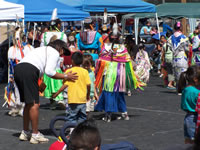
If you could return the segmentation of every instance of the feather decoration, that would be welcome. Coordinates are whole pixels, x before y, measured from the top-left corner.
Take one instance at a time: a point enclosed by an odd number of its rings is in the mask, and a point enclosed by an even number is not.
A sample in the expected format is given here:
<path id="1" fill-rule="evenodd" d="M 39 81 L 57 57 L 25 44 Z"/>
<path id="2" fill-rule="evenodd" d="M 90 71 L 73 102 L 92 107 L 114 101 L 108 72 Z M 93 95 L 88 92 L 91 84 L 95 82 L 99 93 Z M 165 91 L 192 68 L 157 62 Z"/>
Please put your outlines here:
<path id="1" fill-rule="evenodd" d="M 117 36 L 118 32 L 118 25 L 119 24 L 115 23 L 113 25 L 113 35 Z"/>
<path id="2" fill-rule="evenodd" d="M 104 21 L 103 19 L 104 22 L 102 23 L 107 24 L 107 9 L 105 7 L 104 12 Z"/>
<path id="3" fill-rule="evenodd" d="M 55 8 L 52 13 L 51 21 L 52 20 L 56 20 L 57 18 L 57 8 Z"/>

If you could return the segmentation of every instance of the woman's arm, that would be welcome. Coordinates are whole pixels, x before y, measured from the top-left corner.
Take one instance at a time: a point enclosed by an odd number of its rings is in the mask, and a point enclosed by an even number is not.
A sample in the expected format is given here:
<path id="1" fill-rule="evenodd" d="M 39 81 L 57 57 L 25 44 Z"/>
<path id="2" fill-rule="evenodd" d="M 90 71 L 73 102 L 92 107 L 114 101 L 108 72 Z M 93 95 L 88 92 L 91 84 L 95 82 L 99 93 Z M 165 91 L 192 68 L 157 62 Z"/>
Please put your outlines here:
<path id="1" fill-rule="evenodd" d="M 57 79 L 64 79 L 66 81 L 74 81 L 78 79 L 78 76 L 76 74 L 78 73 L 72 73 L 72 71 L 69 72 L 65 74 L 63 74 L 56 72 L 56 74 L 50 78 Z"/>
<path id="2" fill-rule="evenodd" d="M 144 34 L 150 34 L 148 33 L 146 28 L 144 28 Z"/>

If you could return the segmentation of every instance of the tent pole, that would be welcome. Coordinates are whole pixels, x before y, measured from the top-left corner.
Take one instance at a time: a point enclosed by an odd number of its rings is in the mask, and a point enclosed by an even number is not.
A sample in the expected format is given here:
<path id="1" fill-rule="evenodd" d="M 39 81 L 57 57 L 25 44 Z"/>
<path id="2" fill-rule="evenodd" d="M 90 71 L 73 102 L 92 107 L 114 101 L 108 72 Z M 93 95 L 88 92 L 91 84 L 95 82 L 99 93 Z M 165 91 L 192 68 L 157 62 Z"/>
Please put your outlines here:
<path id="1" fill-rule="evenodd" d="M 34 21 L 34 28 L 33 35 L 32 46 L 34 46 L 35 35 L 36 29 L 36 23 Z"/>
<path id="2" fill-rule="evenodd" d="M 23 18 L 22 20 L 22 25 L 23 31 L 25 34 L 25 23 Z"/>
<path id="3" fill-rule="evenodd" d="M 30 27 L 30 22 L 28 22 L 28 25 L 26 35 L 26 43 L 28 40 L 28 34 Z"/>
<path id="4" fill-rule="evenodd" d="M 135 33 L 135 44 L 138 45 L 138 28 L 139 18 L 134 18 L 134 23 L 135 29 L 134 27 Z"/>
<path id="5" fill-rule="evenodd" d="M 157 25 L 159 38 L 160 40 L 160 30 L 159 25 L 157 12 L 156 14 L 155 12 Z"/>
<path id="6" fill-rule="evenodd" d="M 124 18 L 122 18 L 122 23 L 121 21 L 122 27 L 122 36 L 124 39 L 124 33 L 125 27 L 125 23 L 124 23 L 126 19 Z"/>

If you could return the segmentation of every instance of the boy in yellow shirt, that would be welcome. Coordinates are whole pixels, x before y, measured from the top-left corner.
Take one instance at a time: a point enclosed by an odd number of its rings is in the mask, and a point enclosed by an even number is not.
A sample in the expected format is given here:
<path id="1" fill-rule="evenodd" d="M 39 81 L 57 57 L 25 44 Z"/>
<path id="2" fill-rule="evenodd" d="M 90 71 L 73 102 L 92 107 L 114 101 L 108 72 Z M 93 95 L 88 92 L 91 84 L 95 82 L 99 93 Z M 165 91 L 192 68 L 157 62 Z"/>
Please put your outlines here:
<path id="1" fill-rule="evenodd" d="M 78 79 L 73 82 L 71 81 L 65 81 L 63 85 L 52 97 L 54 98 L 66 88 L 68 88 L 68 94 L 69 114 L 67 115 L 67 119 L 72 123 L 78 123 L 82 122 L 87 119 L 86 108 L 86 103 L 90 98 L 90 85 L 91 83 L 88 71 L 85 69 L 81 67 L 80 67 L 83 61 L 83 54 L 79 52 L 74 52 L 76 53 L 73 53 L 71 58 L 72 60 L 72 68 L 67 70 L 65 73 L 72 72 L 77 73 Z"/>

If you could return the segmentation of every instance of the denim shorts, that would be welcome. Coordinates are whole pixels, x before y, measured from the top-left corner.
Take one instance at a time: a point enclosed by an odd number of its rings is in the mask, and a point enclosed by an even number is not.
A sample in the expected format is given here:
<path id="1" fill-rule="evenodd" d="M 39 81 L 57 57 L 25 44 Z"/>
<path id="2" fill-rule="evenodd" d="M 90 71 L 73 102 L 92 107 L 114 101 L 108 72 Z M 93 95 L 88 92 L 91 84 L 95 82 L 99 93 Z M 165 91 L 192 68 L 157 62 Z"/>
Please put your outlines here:
<path id="1" fill-rule="evenodd" d="M 72 123 L 80 123 L 87 119 L 86 109 L 86 105 L 85 103 L 83 104 L 69 104 L 68 114 L 67 116 L 67 120 Z"/>
<path id="2" fill-rule="evenodd" d="M 194 140 L 195 132 L 197 117 L 197 115 L 193 114 L 186 114 L 185 118 L 184 119 L 184 137 L 186 138 L 190 138 L 188 139 Z"/>

